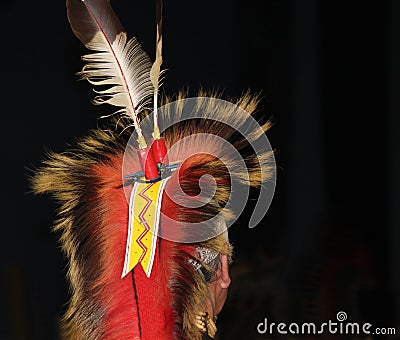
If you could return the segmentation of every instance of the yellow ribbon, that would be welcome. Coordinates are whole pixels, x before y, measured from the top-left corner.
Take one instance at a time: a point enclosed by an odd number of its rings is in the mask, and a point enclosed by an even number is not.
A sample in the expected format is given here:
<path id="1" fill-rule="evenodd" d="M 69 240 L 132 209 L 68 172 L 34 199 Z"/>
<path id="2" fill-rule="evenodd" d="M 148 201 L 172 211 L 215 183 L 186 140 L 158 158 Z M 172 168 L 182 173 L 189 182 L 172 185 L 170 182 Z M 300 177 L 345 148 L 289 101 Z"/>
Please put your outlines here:
<path id="1" fill-rule="evenodd" d="M 135 183 L 132 189 L 129 206 L 129 215 L 128 234 L 122 278 L 126 276 L 139 262 L 147 276 L 150 277 L 156 249 L 158 229 L 160 220 L 162 194 L 168 178 L 154 183 Z"/>

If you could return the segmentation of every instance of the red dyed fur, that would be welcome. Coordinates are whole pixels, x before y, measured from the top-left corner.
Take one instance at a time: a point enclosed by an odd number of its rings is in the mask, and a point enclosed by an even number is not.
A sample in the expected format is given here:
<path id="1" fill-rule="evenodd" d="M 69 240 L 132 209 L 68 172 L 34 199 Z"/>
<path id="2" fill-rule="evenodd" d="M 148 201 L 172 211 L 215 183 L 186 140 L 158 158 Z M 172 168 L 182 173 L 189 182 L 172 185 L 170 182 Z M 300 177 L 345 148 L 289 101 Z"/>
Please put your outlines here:
<path id="1" fill-rule="evenodd" d="M 125 278 L 121 279 L 125 252 L 128 222 L 128 207 L 123 188 L 121 189 L 122 157 L 115 157 L 112 167 L 108 165 L 100 165 L 96 167 L 96 175 L 105 179 L 105 184 L 99 191 L 100 200 L 106 204 L 100 233 L 102 248 L 99 254 L 99 266 L 100 276 L 98 282 L 98 298 L 102 306 L 106 310 L 102 330 L 102 338 L 113 340 L 130 339 L 152 340 L 157 339 L 173 339 L 173 317 L 171 308 L 169 304 L 171 300 L 171 294 L 167 285 L 170 274 L 168 264 L 164 261 L 162 266 L 159 260 L 159 251 L 161 251 L 161 257 L 166 259 L 171 258 L 173 250 L 173 243 L 165 241 L 158 245 L 151 277 L 147 278 L 141 266 L 136 266 L 134 270 L 134 277 L 137 293 L 139 297 L 139 309 L 136 303 L 132 275 L 128 274 Z M 139 314 L 140 318 L 141 338 L 139 327 Z"/>

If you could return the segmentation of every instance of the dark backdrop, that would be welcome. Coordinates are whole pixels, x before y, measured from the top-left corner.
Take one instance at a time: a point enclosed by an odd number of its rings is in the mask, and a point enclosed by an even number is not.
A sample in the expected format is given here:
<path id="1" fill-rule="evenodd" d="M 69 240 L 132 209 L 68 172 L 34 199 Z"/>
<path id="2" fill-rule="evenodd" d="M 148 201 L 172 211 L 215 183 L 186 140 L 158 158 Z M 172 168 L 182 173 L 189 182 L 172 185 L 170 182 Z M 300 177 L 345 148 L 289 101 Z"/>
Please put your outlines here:
<path id="1" fill-rule="evenodd" d="M 399 327 L 400 323 L 400 230 L 399 144 L 400 140 L 400 61 L 399 34 L 400 2 L 395 0 L 366 1 L 296 0 L 228 0 L 191 2 L 164 0 L 164 65 L 168 70 L 163 91 L 170 94 L 186 86 L 194 96 L 199 88 L 223 90 L 228 97 L 238 96 L 248 88 L 264 95 L 259 109 L 275 122 L 267 137 L 277 152 L 278 178 L 275 196 L 268 212 L 261 224 L 251 231 L 246 226 L 247 213 L 230 231 L 235 248 L 235 261 L 232 268 L 232 284 L 228 301 L 218 323 L 224 339 L 263 339 L 256 332 L 256 325 L 267 317 L 269 321 L 318 321 L 335 320 L 337 311 L 345 311 L 352 321 L 369 322 L 378 327 Z M 2 232 L 0 252 L 0 339 L 56 339 L 56 322 L 64 309 L 69 291 L 64 279 L 65 265 L 55 234 L 50 232 L 55 206 L 49 198 L 33 196 L 29 191 L 27 176 L 39 164 L 46 150 L 62 151 L 95 126 L 101 109 L 91 105 L 92 91 L 87 83 L 77 81 L 75 74 L 82 66 L 80 56 L 87 52 L 70 30 L 63 1 L 25 1 L 3 0 L 0 4 L 2 41 L 1 58 L 2 74 Z M 154 58 L 154 7 L 152 1 L 114 0 L 113 4 L 129 34 L 137 36 L 146 51 Z"/>

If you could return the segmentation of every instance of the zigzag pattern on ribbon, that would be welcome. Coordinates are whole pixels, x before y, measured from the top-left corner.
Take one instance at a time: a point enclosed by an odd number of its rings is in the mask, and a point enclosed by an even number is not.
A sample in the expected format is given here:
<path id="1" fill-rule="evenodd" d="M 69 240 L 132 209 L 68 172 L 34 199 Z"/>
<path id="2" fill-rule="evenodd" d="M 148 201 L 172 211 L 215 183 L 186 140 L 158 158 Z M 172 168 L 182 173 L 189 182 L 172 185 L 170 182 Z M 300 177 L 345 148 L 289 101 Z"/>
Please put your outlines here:
<path id="1" fill-rule="evenodd" d="M 142 225 L 143 225 L 145 229 L 136 241 L 138 244 L 143 250 L 143 252 L 138 262 L 139 263 L 141 262 L 146 253 L 148 249 L 141 241 L 150 229 L 146 220 L 144 216 L 150 206 L 152 202 L 152 200 L 148 197 L 144 195 L 145 192 L 152 187 L 154 183 L 151 183 L 151 184 L 145 187 L 139 194 L 140 198 L 141 197 L 147 202 L 145 206 L 140 213 L 139 216 L 140 221 Z"/>

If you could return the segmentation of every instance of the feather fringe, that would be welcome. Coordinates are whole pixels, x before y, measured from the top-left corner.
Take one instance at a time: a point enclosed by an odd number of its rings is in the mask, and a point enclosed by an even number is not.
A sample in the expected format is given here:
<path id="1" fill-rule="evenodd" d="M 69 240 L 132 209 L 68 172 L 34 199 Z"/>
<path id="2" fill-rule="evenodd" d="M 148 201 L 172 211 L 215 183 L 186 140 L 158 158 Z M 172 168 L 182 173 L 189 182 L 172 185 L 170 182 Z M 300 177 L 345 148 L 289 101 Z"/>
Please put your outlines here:
<path id="1" fill-rule="evenodd" d="M 83 60 L 87 62 L 80 73 L 81 78 L 102 89 L 96 89 L 98 95 L 93 99 L 95 104 L 108 104 L 121 108 L 116 112 L 130 118 L 139 136 L 142 136 L 138 115 L 151 101 L 154 91 L 150 76 L 151 63 L 149 58 L 138 43 L 135 38 L 128 40 L 127 35 L 111 6 L 109 0 L 67 0 L 67 11 L 69 22 L 74 33 L 88 49 L 92 50 L 96 53 L 83 56 Z M 147 146 L 140 144 L 143 149 Z M 140 143 L 144 142 L 140 138 Z"/>
<path id="2" fill-rule="evenodd" d="M 136 119 L 136 115 L 145 109 L 147 105 L 151 102 L 153 92 L 153 88 L 150 78 L 150 73 L 151 63 L 149 58 L 143 51 L 136 39 L 132 37 L 128 42 L 126 33 L 120 32 L 109 49 L 104 43 L 102 35 L 98 34 L 88 46 L 91 49 L 99 52 L 83 56 L 82 59 L 87 63 L 79 74 L 81 78 L 87 80 L 92 84 L 96 86 L 110 86 L 106 89 L 96 91 L 99 95 L 95 97 L 93 102 L 97 105 L 104 104 L 108 104 L 122 108 L 119 113 L 124 114 L 133 120 Z"/>

